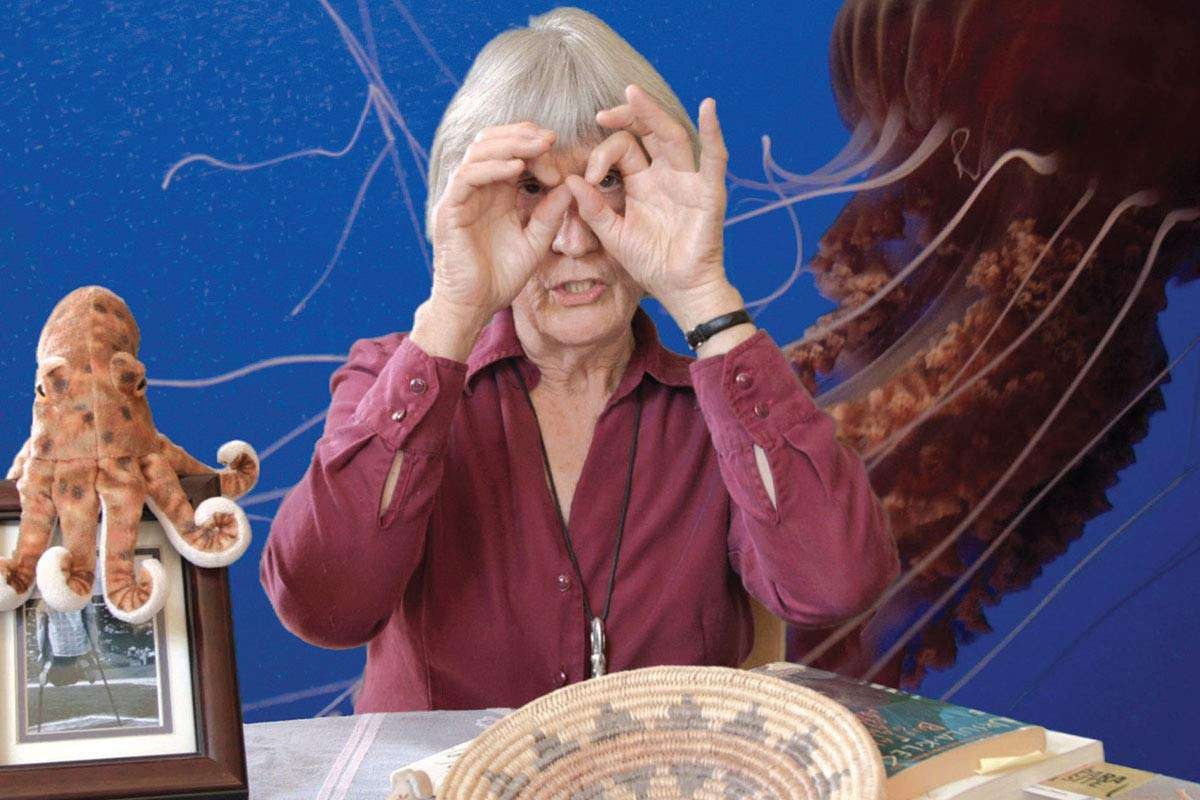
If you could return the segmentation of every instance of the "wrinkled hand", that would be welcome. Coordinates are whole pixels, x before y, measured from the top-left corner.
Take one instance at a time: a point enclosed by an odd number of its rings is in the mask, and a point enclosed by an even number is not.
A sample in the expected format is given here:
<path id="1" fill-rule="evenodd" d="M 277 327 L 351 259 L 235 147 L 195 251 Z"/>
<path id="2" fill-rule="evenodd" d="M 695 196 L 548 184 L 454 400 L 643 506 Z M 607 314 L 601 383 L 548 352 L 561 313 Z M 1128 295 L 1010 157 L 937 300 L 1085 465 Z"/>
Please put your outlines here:
<path id="1" fill-rule="evenodd" d="M 646 291 L 655 296 L 681 325 L 692 324 L 687 309 L 713 305 L 716 298 L 729 296 L 730 287 L 725 275 L 723 259 L 723 227 L 726 204 L 725 174 L 728 157 L 712 98 L 706 98 L 699 107 L 700 164 L 697 172 L 687 130 L 649 97 L 639 86 L 626 87 L 627 103 L 597 112 L 596 119 L 602 127 L 619 129 L 592 150 L 584 177 L 566 175 L 566 184 L 576 199 L 581 214 L 607 250 Z M 612 210 L 595 187 L 615 165 L 621 174 L 625 192 L 624 214 Z M 645 153 L 635 137 L 640 137 Z"/>
<path id="2" fill-rule="evenodd" d="M 431 300 L 441 311 L 487 320 L 498 310 L 511 304 L 528 280 L 538 261 L 548 250 L 572 197 L 561 181 L 561 176 L 546 156 L 554 142 L 555 133 L 528 122 L 488 127 L 479 132 L 451 177 L 433 212 L 434 273 Z M 556 185 L 535 207 L 527 223 L 522 223 L 518 200 L 517 180 L 526 168 L 545 185 Z"/>

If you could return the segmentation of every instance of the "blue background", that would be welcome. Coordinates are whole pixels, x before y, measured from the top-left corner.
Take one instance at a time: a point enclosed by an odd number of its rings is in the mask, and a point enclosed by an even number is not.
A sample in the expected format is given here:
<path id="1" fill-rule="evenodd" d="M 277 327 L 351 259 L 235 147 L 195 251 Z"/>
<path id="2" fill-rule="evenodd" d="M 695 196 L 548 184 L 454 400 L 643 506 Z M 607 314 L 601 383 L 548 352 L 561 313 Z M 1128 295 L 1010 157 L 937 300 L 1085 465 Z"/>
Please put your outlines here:
<path id="1" fill-rule="evenodd" d="M 337 150 L 347 142 L 366 96 L 366 84 L 319 4 L 242 0 L 192 3 L 74 1 L 3 4 L 0 13 L 0 332 L 0 453 L 15 454 L 28 432 L 36 337 L 56 299 L 80 284 L 102 283 L 126 298 L 143 330 L 142 356 L 153 380 L 203 378 L 284 354 L 344 355 L 354 339 L 410 328 L 412 312 L 429 290 L 428 272 L 392 166 L 386 163 L 368 191 L 345 248 L 328 281 L 294 318 L 288 314 L 320 276 L 334 250 L 360 182 L 385 140 L 372 118 L 355 148 L 342 159 L 303 159 L 244 174 L 190 164 L 166 192 L 158 185 L 172 162 L 196 151 L 232 161 L 257 161 L 315 145 Z M 1195 679 L 1200 662 L 1198 483 L 1191 472 L 1076 577 L 1036 620 L 954 700 L 1106 741 L 1108 760 L 1200 780 Z M 613 2 L 588 4 L 658 67 L 692 113 L 707 94 L 717 98 L 734 174 L 761 179 L 760 135 L 770 134 L 777 161 L 800 173 L 821 166 L 849 138 L 832 102 L 827 65 L 828 42 L 837 2 L 796 3 Z M 264 460 L 261 483 L 244 502 L 255 520 L 256 542 L 231 570 L 242 697 L 248 722 L 349 711 L 345 689 L 361 670 L 363 651 L 321 651 L 301 643 L 280 627 L 258 583 L 257 561 L 278 496 L 303 473 L 319 430 L 333 362 L 273 367 L 205 388 L 153 387 L 150 397 L 158 427 L 208 464 L 223 441 L 242 437 L 263 451 L 292 434 Z M 987 612 L 996 633 L 961 649 L 955 669 L 929 677 L 920 691 L 935 697 L 995 645 L 1078 560 L 1194 462 L 1197 360 L 1193 352 L 1164 387 L 1167 408 L 1153 417 L 1150 434 L 1109 495 L 1113 504 L 1034 585 Z M 414 135 L 426 148 L 454 87 L 394 3 L 370 0 L 369 11 L 381 69 Z M 459 79 L 488 38 L 550 7 L 499 0 L 485 4 L 415 2 L 406 6 L 452 76 Z M 788 276 L 797 247 L 787 216 L 774 214 L 728 229 L 729 276 L 748 299 L 765 295 Z M 780 344 L 798 339 L 815 317 L 831 307 L 804 276 L 758 319 Z M 1160 323 L 1172 357 L 1195 337 L 1200 286 L 1172 287 Z M 798 207 L 809 252 L 846 199 L 843 195 Z M 403 177 L 422 217 L 424 190 L 408 151 L 400 148 Z M 647 303 L 668 346 L 685 352 L 681 334 L 653 301 Z M 334 4 L 365 45 L 369 40 L 355 4 Z M 754 207 L 745 191 L 732 192 L 730 214 Z"/>

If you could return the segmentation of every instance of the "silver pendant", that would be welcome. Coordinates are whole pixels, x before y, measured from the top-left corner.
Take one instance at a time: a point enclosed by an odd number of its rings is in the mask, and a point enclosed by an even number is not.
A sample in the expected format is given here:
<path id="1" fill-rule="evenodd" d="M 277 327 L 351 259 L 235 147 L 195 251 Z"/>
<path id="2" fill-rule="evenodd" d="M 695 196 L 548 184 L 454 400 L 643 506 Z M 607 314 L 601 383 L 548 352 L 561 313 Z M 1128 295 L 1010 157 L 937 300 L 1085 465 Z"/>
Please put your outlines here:
<path id="1" fill-rule="evenodd" d="M 606 645 L 604 629 L 602 620 L 597 617 L 593 617 L 590 624 L 591 666 L 591 677 L 599 677 L 605 675 L 606 671 L 605 644 Z"/>

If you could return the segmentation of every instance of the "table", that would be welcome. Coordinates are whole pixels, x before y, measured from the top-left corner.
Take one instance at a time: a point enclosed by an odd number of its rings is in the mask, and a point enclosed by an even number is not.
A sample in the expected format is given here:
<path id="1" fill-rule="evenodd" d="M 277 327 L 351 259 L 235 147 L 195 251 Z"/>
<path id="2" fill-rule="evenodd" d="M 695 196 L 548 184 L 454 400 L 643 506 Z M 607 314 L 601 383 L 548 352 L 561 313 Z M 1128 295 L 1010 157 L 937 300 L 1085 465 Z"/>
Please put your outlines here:
<path id="1" fill-rule="evenodd" d="M 393 770 L 477 736 L 511 709 L 496 708 L 487 710 L 383 713 L 250 724 L 244 727 L 251 800 L 385 800 L 390 792 L 389 777 Z M 1010 798 L 993 798 L 997 800 L 1022 800 L 1027 797 L 1020 790 Z"/>
<path id="2" fill-rule="evenodd" d="M 385 800 L 390 790 L 389 777 L 393 770 L 476 736 L 509 709 L 367 714 L 251 724 L 244 726 L 251 800 Z"/>

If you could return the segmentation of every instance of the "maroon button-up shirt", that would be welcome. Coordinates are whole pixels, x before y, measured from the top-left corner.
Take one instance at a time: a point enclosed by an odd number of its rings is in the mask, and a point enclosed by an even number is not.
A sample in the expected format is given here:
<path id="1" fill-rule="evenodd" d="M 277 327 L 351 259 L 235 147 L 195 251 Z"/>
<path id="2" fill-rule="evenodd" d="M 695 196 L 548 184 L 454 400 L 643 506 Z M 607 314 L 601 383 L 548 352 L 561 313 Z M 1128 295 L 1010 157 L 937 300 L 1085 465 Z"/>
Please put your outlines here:
<path id="1" fill-rule="evenodd" d="M 827 626 L 863 610 L 896 575 L 900 566 L 888 522 L 858 455 L 835 439 L 833 420 L 816 406 L 769 335 L 762 329 L 724 354 L 695 361 L 663 347 L 650 316 L 639 306 L 633 321 L 636 349 L 599 419 L 571 504 L 568 525 L 584 580 L 580 585 L 570 563 L 542 460 L 536 417 L 506 360 L 513 359 L 531 389 L 539 377 L 516 337 L 511 308 L 497 313 L 479 337 L 466 363 L 427 354 L 402 332 L 357 341 L 331 379 L 332 404 L 310 466 L 275 515 L 260 567 L 263 584 L 283 624 L 302 639 L 326 648 L 369 647 L 358 712 L 514 706 L 588 675 L 588 629 L 581 592 L 598 612 L 604 605 L 625 481 L 637 386 L 642 385 L 643 408 L 631 495 L 607 631 L 609 671 L 669 663 L 736 666 L 748 653 L 754 637 L 747 591 L 776 614 L 800 626 Z M 405 452 L 391 503 L 379 514 L 385 481 L 398 450 Z M 754 456 L 755 444 L 765 450 L 777 500 L 769 498 Z"/>

